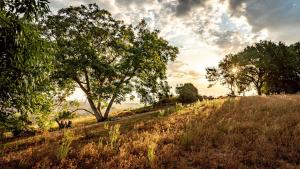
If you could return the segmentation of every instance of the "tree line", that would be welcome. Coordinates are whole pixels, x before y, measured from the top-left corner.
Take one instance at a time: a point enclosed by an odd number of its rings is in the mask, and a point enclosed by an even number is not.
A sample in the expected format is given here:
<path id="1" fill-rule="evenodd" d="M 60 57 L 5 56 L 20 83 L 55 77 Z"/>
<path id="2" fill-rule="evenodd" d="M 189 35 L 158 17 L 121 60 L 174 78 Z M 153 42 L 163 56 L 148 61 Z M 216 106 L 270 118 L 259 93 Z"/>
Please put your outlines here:
<path id="1" fill-rule="evenodd" d="M 243 93 L 253 89 L 256 90 L 258 95 L 266 94 L 266 95 L 283 93 L 290 94 L 296 93 L 300 91 L 300 41 L 294 44 L 288 45 L 282 42 L 277 43 L 270 41 L 262 41 L 246 47 L 242 51 L 235 54 L 229 54 L 225 56 L 223 60 L 220 61 L 217 68 L 213 67 L 206 68 L 206 77 L 210 83 L 209 87 L 219 83 L 227 86 L 230 91 L 229 95 L 235 95 Z"/>
<path id="2" fill-rule="evenodd" d="M 116 19 L 107 11 L 94 4 L 84 5 L 61 9 L 55 14 L 50 12 L 47 0 L 20 1 L 14 0 L 0 1 L 0 27 L 1 31 L 0 41 L 1 45 L 0 66 L 0 132 L 10 131 L 17 135 L 27 130 L 31 123 L 37 123 L 40 127 L 44 127 L 53 111 L 56 111 L 55 107 L 64 107 L 67 98 L 78 86 L 84 92 L 92 111 L 83 109 L 89 113 L 95 116 L 98 122 L 107 120 L 112 105 L 123 101 L 127 98 L 134 99 L 134 91 L 143 103 L 153 103 L 158 97 L 164 96 L 169 88 L 166 79 L 167 62 L 174 61 L 178 53 L 178 48 L 169 44 L 166 40 L 160 37 L 158 30 L 149 30 L 145 21 L 141 20 L 136 26 L 126 24 L 122 21 Z M 61 113 L 56 117 L 60 117 Z"/>

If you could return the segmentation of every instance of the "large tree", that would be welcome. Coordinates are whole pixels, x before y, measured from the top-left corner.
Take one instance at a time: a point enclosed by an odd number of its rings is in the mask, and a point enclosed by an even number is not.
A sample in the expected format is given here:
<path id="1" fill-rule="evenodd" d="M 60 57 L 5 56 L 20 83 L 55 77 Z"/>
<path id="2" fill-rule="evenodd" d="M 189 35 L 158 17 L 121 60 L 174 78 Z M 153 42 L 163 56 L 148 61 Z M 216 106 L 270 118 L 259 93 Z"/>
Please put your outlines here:
<path id="1" fill-rule="evenodd" d="M 59 10 L 57 14 L 49 17 L 45 25 L 45 32 L 49 38 L 58 45 L 55 65 L 57 70 L 54 77 L 57 79 L 57 84 L 71 88 L 80 87 L 85 94 L 92 110 L 90 113 L 96 117 L 99 122 L 107 119 L 113 103 L 119 103 L 125 100 L 128 95 L 135 91 L 140 96 L 142 100 L 149 100 L 144 97 L 153 96 L 161 89 L 160 81 L 166 80 L 166 66 L 169 60 L 173 61 L 178 53 L 178 49 L 170 45 L 158 35 L 159 31 L 152 31 L 148 30 L 145 21 L 140 22 L 135 28 L 126 25 L 122 22 L 114 19 L 108 11 L 102 10 L 95 4 L 91 4 L 86 6 L 71 7 Z M 105 108 L 104 113 L 101 112 Z"/>
<path id="2" fill-rule="evenodd" d="M 48 96 L 45 92 L 49 86 L 48 85 L 47 80 L 52 68 L 52 59 L 51 52 L 48 50 L 50 45 L 46 40 L 42 38 L 37 23 L 40 19 L 48 10 L 48 2 L 45 0 L 20 1 L 6 0 L 0 3 L 0 78 L 0 126 L 12 131 L 17 134 L 27 126 L 29 113 L 35 113 L 45 111 L 49 111 Z"/>
<path id="3" fill-rule="evenodd" d="M 245 83 L 249 85 L 253 85 L 256 90 L 258 95 L 262 95 L 262 89 L 267 81 L 268 76 L 270 73 L 270 68 L 275 65 L 272 58 L 275 56 L 276 50 L 276 44 L 270 41 L 262 41 L 258 43 L 256 43 L 251 46 L 246 47 L 243 51 L 237 54 L 239 58 L 239 63 L 240 71 L 239 69 L 240 77 Z"/>

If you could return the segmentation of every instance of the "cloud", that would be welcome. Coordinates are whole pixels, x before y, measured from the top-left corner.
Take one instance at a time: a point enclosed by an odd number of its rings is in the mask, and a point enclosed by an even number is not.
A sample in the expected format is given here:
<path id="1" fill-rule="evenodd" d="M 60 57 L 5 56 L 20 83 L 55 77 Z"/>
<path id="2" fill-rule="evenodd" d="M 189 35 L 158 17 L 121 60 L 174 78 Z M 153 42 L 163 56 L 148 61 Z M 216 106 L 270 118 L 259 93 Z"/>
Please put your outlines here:
<path id="1" fill-rule="evenodd" d="M 184 16 L 186 15 L 194 8 L 204 5 L 207 0 L 178 0 L 178 4 L 176 8 L 176 15 L 179 16 Z"/>
<path id="2" fill-rule="evenodd" d="M 120 6 L 124 6 L 133 5 L 131 4 L 139 5 L 150 4 L 154 2 L 156 0 L 115 0 L 117 4 L 122 5 Z"/>
<path id="3" fill-rule="evenodd" d="M 228 0 L 229 5 L 229 9 L 232 14 L 236 16 L 240 16 L 242 15 L 246 17 L 249 23 L 249 24 L 253 26 L 254 31 L 258 31 L 264 28 L 272 29 L 276 29 L 281 28 L 292 25 L 300 26 L 300 1 L 296 0 L 250 0 L 252 1 L 246 0 Z"/>
<path id="4" fill-rule="evenodd" d="M 206 86 L 205 76 L 205 67 L 214 66 L 220 61 L 225 54 L 237 52 L 246 46 L 259 40 L 269 39 L 272 40 L 281 40 L 289 43 L 300 39 L 300 0 L 50 0 L 50 6 L 53 11 L 65 7 L 91 3 L 97 3 L 100 7 L 108 10 L 118 19 L 124 20 L 128 24 L 136 24 L 142 19 L 146 20 L 150 29 L 159 29 L 162 37 L 180 49 L 180 53 L 176 61 L 168 65 L 168 75 L 170 83 L 174 85 L 187 82 L 192 82 L 196 84 L 200 87 Z M 223 88 L 211 92 L 220 92 Z"/>
<path id="5" fill-rule="evenodd" d="M 94 3 L 98 4 L 100 8 L 105 9 L 113 13 L 119 12 L 118 9 L 118 8 L 115 3 L 115 0 L 72 0 L 68 1 L 64 0 L 49 0 L 51 9 L 54 13 L 58 11 L 59 9 L 64 8 L 71 6 L 78 6 L 84 4 L 90 4 Z"/>
<path id="6" fill-rule="evenodd" d="M 196 80 L 204 77 L 206 75 L 204 74 L 199 72 L 188 66 L 189 65 L 183 62 L 184 61 L 176 60 L 168 65 L 168 77 L 170 78 L 181 79 L 185 79 Z"/>

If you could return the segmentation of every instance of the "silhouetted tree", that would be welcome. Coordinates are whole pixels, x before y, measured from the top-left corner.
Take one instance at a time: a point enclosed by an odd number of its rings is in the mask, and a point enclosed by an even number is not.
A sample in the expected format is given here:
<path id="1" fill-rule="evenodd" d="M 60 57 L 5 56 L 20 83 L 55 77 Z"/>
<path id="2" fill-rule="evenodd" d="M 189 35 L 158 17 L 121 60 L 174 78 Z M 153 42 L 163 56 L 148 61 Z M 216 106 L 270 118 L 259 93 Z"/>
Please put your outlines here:
<path id="1" fill-rule="evenodd" d="M 279 93 L 283 92 L 288 93 L 294 93 L 300 91 L 300 87 L 299 58 L 299 43 L 294 44 L 289 47 L 282 42 L 276 43 L 269 41 L 261 41 L 251 46 L 247 46 L 244 50 L 234 55 L 226 55 L 224 59 L 219 64 L 218 68 L 207 68 L 207 73 L 206 77 L 210 83 L 211 82 L 210 86 L 218 82 L 219 82 L 223 85 L 228 84 L 232 94 L 236 90 L 240 93 L 254 88 L 257 92 L 258 95 L 265 94 Z"/>

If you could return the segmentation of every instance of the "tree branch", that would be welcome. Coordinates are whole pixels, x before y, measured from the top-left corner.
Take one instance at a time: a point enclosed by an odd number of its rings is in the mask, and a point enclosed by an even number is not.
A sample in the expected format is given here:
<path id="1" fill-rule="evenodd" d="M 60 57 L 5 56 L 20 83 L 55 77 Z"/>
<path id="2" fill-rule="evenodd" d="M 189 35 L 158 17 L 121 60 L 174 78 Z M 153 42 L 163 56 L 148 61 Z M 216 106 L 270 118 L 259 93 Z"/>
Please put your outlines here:
<path id="1" fill-rule="evenodd" d="M 84 71 L 86 81 L 87 91 L 90 92 L 90 84 L 88 74 L 86 68 Z"/>
<path id="2" fill-rule="evenodd" d="M 89 91 L 83 86 L 81 82 L 78 78 L 79 77 L 75 77 L 73 78 L 74 80 L 80 87 L 87 95 L 88 96 L 89 95 Z"/>
<path id="3" fill-rule="evenodd" d="M 82 110 L 87 112 L 93 115 L 95 115 L 95 114 L 88 110 L 83 108 L 80 108 L 76 109 L 70 112 L 73 113 L 77 111 Z"/>

